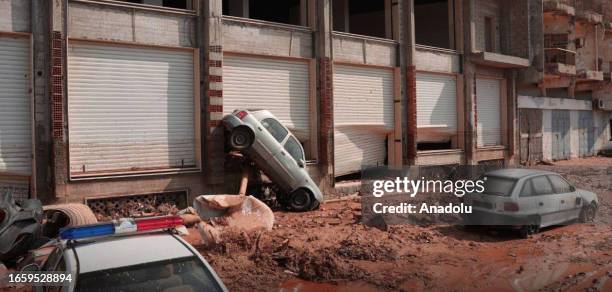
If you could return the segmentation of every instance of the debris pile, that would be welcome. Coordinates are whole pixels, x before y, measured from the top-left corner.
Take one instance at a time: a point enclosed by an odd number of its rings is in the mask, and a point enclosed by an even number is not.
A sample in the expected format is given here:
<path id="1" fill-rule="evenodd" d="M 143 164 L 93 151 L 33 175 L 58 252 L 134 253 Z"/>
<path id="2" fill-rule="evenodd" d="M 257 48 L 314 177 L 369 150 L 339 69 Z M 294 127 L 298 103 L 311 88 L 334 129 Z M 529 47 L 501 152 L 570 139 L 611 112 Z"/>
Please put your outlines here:
<path id="1" fill-rule="evenodd" d="M 274 215 L 272 211 L 266 204 L 251 196 L 237 195 L 206 195 L 197 197 L 194 201 L 194 207 L 198 215 L 203 221 L 198 223 L 197 226 L 202 238 L 202 243 L 207 246 L 211 246 L 222 242 L 222 235 L 230 231 L 247 232 L 249 233 L 262 230 L 272 230 L 274 222 Z"/>
<path id="2" fill-rule="evenodd" d="M 154 200 L 153 201 L 144 203 L 145 202 L 133 201 L 122 202 L 116 201 L 107 201 L 102 208 L 95 208 L 95 215 L 98 220 L 103 222 L 121 218 L 149 217 L 154 216 L 177 215 L 179 210 L 175 202 L 158 202 Z"/>

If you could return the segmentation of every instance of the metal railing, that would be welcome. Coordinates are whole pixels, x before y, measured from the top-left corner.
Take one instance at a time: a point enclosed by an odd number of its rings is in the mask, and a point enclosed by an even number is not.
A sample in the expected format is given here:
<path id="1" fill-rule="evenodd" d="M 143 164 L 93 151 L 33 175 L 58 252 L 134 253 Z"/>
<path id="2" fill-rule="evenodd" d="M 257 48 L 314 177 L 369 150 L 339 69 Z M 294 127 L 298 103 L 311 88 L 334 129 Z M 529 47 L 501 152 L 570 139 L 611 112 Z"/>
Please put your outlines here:
<path id="1" fill-rule="evenodd" d="M 576 56 L 576 52 L 571 50 L 560 48 L 544 48 L 545 58 L 545 63 L 560 63 L 568 65 L 575 65 Z"/>

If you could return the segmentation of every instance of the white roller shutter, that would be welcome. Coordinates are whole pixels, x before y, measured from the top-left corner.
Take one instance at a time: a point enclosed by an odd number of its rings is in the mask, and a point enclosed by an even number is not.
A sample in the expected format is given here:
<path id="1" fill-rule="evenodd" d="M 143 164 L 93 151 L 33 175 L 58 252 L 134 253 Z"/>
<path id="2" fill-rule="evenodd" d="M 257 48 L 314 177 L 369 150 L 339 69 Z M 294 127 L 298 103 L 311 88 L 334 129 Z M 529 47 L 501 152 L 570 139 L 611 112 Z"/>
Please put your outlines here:
<path id="1" fill-rule="evenodd" d="M 501 145 L 501 84 L 500 80 L 477 78 L 476 81 L 476 96 L 477 118 L 477 147 Z"/>
<path id="2" fill-rule="evenodd" d="M 287 127 L 303 142 L 309 139 L 310 127 L 310 109 L 309 104 L 310 92 L 309 67 L 307 62 L 281 59 L 261 58 L 247 56 L 225 55 L 223 63 L 223 114 L 230 114 L 236 109 L 267 109 Z"/>
<path id="3" fill-rule="evenodd" d="M 438 74 L 417 73 L 416 80 L 417 110 L 417 126 L 421 128 L 436 128 L 445 129 L 449 132 L 457 132 L 457 90 L 456 77 Z"/>
<path id="4" fill-rule="evenodd" d="M 389 69 L 370 68 L 359 66 L 335 65 L 333 78 L 334 94 L 334 137 L 335 175 L 337 176 L 360 171 L 363 166 L 372 166 L 383 165 L 387 156 L 386 140 L 387 134 L 393 131 L 394 124 L 393 79 L 393 71 Z"/>
<path id="5" fill-rule="evenodd" d="M 29 38 L 15 38 L 1 36 L 0 41 L 0 173 L 7 173 L 31 176 L 32 168 L 32 147 L 31 124 L 30 93 L 30 55 Z"/>
<path id="6" fill-rule="evenodd" d="M 194 55 L 192 51 L 142 47 L 130 47 L 117 45 L 75 42 L 70 44 L 68 56 L 68 96 L 70 171 L 74 175 L 113 171 L 137 171 L 174 168 L 196 167 L 195 148 L 194 63 Z"/>
<path id="7" fill-rule="evenodd" d="M 335 176 L 339 176 L 360 171 L 363 167 L 380 166 L 385 165 L 385 159 L 387 155 L 386 133 L 371 131 L 366 129 L 348 128 L 336 128 L 334 132 L 334 152 L 335 162 L 334 166 L 335 172 Z"/>

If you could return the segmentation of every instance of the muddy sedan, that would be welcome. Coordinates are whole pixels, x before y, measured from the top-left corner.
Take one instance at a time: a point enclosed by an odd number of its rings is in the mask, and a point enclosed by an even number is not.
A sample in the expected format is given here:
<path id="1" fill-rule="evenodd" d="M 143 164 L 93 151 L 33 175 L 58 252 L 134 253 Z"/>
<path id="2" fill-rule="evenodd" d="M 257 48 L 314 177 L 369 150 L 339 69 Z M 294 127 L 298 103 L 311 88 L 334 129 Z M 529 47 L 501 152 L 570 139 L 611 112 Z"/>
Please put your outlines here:
<path id="1" fill-rule="evenodd" d="M 596 194 L 585 190 L 577 189 L 557 173 L 538 170 L 522 169 L 503 169 L 486 173 L 482 178 L 485 182 L 484 192 L 468 194 L 464 198 L 464 202 L 473 207 L 473 213 L 465 216 L 466 225 L 494 225 L 515 227 L 520 230 L 521 234 L 525 237 L 538 232 L 540 228 L 570 222 L 577 219 L 582 222 L 593 221 L 599 203 Z"/>

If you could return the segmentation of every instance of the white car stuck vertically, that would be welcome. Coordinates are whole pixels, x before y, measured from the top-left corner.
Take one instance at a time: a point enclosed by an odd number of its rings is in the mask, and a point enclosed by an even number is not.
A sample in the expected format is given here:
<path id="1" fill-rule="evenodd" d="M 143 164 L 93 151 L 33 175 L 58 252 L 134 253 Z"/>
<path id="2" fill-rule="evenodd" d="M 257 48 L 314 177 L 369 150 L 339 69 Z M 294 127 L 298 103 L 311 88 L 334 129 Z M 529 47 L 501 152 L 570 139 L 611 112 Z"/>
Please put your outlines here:
<path id="1" fill-rule="evenodd" d="M 303 148 L 296 137 L 267 110 L 235 110 L 233 113 L 224 117 L 223 123 L 228 132 L 228 144 L 234 150 L 242 152 L 250 159 L 282 190 L 282 194 L 277 195 L 277 200 L 285 207 L 298 211 L 305 211 L 317 208 L 323 200 L 323 195 L 318 187 L 311 178 L 305 168 L 305 157 Z"/>

